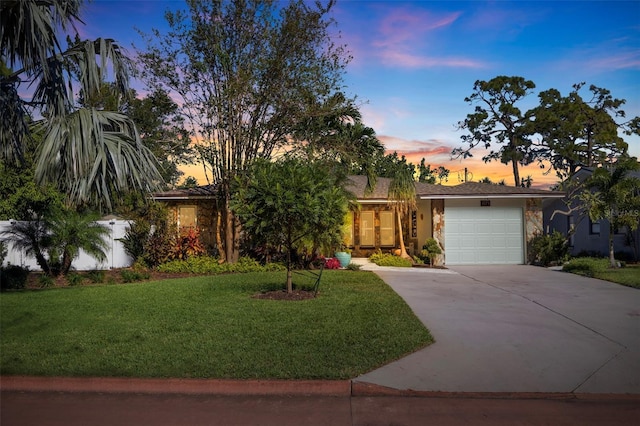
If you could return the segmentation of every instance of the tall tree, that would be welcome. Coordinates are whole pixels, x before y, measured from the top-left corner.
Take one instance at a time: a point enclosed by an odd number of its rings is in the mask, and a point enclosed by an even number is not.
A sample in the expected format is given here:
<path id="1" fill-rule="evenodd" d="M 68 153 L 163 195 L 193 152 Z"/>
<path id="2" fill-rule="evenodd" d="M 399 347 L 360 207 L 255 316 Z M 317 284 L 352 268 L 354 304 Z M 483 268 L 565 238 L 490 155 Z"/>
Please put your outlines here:
<path id="1" fill-rule="evenodd" d="M 620 157 L 613 163 L 595 169 L 590 179 L 586 181 L 585 188 L 581 196 L 591 220 L 606 220 L 609 224 L 609 258 L 611 267 L 616 269 L 617 265 L 615 258 L 614 237 L 616 230 L 626 226 L 633 230 L 637 229 L 640 221 L 640 179 L 632 176 L 628 172 L 640 170 L 640 164 L 636 158 L 625 155 Z"/>
<path id="2" fill-rule="evenodd" d="M 239 223 L 229 206 L 231 182 L 257 158 L 270 158 L 275 150 L 297 142 L 293 136 L 307 118 L 330 113 L 316 107 L 340 91 L 344 69 L 349 59 L 342 48 L 331 41 L 329 27 L 334 22 L 328 16 L 333 4 L 331 0 L 326 6 L 295 0 L 286 5 L 272 0 L 221 1 L 187 0 L 189 11 L 167 12 L 166 17 L 170 30 L 163 34 L 156 30 L 147 39 L 147 49 L 139 54 L 145 70 L 144 76 L 151 87 L 161 87 L 180 98 L 181 111 L 198 141 L 199 156 L 209 180 L 219 188 L 218 221 L 220 231 L 219 250 L 225 261 L 234 262 L 238 259 L 240 230 Z"/>
<path id="3" fill-rule="evenodd" d="M 430 164 L 426 164 L 426 159 L 422 158 L 420 163 L 417 168 L 418 176 L 418 181 L 421 182 L 433 184 L 437 183 L 442 184 L 443 181 L 446 182 L 451 171 L 443 166 L 439 166 L 432 169 Z"/>
<path id="4" fill-rule="evenodd" d="M 535 133 L 541 136 L 539 142 L 532 147 L 533 156 L 543 165 L 548 161 L 558 177 L 563 180 L 572 175 L 581 167 L 593 167 L 606 162 L 608 158 L 616 157 L 627 152 L 628 145 L 621 136 L 624 133 L 638 133 L 637 127 L 633 124 L 638 118 L 628 121 L 618 122 L 625 117 L 625 112 L 621 108 L 626 101 L 612 97 L 609 90 L 592 85 L 588 88 L 592 95 L 587 99 L 583 98 L 579 92 L 585 83 L 573 85 L 573 90 L 565 97 L 558 90 L 552 89 L 539 93 L 540 104 L 528 113 L 536 119 L 531 123 Z"/>
<path id="5" fill-rule="evenodd" d="M 114 198 L 123 192 L 133 190 L 148 191 L 155 188 L 159 177 L 153 156 L 142 144 L 131 120 L 119 113 L 91 108 L 80 108 L 73 102 L 77 90 L 89 95 L 98 90 L 108 76 L 113 76 L 115 86 L 123 93 L 127 91 L 131 64 L 117 43 L 112 39 L 77 40 L 66 50 L 62 49 L 56 35 L 59 25 L 64 31 L 78 23 L 81 0 L 5 1 L 0 3 L 0 60 L 2 70 L 0 77 L 0 159 L 17 165 L 22 159 L 24 141 L 37 128 L 44 134 L 36 162 L 35 177 L 37 184 L 54 183 L 66 196 L 68 204 L 76 206 L 90 206 L 105 210 L 112 210 Z M 18 94 L 22 84 L 35 87 L 31 99 L 26 100 Z M 27 120 L 30 114 L 39 119 L 32 123 Z"/>
<path id="6" fill-rule="evenodd" d="M 507 165 L 511 163 L 515 186 L 520 186 L 519 164 L 526 165 L 531 161 L 527 154 L 531 144 L 529 131 L 531 126 L 527 126 L 529 118 L 515 105 L 529 94 L 536 87 L 533 82 L 517 76 L 498 76 L 488 81 L 476 81 L 473 88 L 473 93 L 464 101 L 476 105 L 474 112 L 467 115 L 466 119 L 457 124 L 460 129 L 469 131 L 460 138 L 467 146 L 456 148 L 452 151 L 452 156 L 465 158 L 472 157 L 471 150 L 479 145 L 491 151 L 482 158 L 486 162 L 497 160 Z"/>

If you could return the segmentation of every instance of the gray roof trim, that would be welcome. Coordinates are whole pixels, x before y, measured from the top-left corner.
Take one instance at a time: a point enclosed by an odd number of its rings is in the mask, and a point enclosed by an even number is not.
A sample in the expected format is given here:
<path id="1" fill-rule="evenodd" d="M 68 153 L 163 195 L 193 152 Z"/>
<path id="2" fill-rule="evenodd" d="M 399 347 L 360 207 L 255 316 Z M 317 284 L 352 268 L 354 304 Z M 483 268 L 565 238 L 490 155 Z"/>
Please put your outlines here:
<path id="1" fill-rule="evenodd" d="M 520 194 L 513 193 L 509 194 L 502 194 L 489 193 L 485 194 L 454 194 L 440 195 L 436 194 L 426 195 L 418 195 L 418 198 L 422 200 L 433 199 L 485 199 L 489 198 L 496 199 L 517 199 L 540 198 L 563 198 L 567 195 L 564 193 L 558 193 L 540 194 L 536 193 Z"/>

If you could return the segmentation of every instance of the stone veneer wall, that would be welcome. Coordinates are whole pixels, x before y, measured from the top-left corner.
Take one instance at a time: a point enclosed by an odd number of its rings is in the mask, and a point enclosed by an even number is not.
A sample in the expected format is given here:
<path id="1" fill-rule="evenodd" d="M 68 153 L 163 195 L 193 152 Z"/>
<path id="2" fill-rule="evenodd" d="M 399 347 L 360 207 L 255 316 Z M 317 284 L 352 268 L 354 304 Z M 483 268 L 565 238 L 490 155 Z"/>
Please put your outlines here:
<path id="1" fill-rule="evenodd" d="M 530 250 L 530 243 L 535 236 L 543 234 L 543 216 L 542 199 L 536 198 L 530 198 L 526 200 L 525 215 L 525 228 L 526 247 L 525 260 L 528 264 L 528 258 Z"/>
<path id="2" fill-rule="evenodd" d="M 432 231 L 433 238 L 438 242 L 444 254 L 437 255 L 435 259 L 435 265 L 443 265 L 445 261 L 444 230 L 445 223 L 444 206 L 444 199 L 433 199 L 431 203 Z"/>

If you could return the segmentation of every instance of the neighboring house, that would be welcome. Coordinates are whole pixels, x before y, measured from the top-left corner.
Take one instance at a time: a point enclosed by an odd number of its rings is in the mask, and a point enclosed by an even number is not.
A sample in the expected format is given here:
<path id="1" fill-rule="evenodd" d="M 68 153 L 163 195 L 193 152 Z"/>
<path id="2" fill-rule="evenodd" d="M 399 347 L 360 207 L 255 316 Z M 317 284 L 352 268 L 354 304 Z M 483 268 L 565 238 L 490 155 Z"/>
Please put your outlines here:
<path id="1" fill-rule="evenodd" d="M 605 220 L 592 221 L 584 208 L 582 208 L 579 201 L 574 201 L 569 207 L 567 198 L 560 199 L 546 200 L 543 208 L 545 233 L 549 234 L 554 231 L 558 231 L 569 238 L 570 254 L 574 256 L 579 255 L 591 255 L 607 257 L 609 253 L 609 222 Z M 626 227 L 618 230 L 614 236 L 614 247 L 617 258 L 624 260 L 640 260 L 640 223 L 636 230 L 632 231 Z M 582 168 L 570 178 L 577 182 L 584 182 L 593 174 L 593 169 Z M 636 171 L 629 174 L 640 179 L 640 172 Z"/>
<path id="2" fill-rule="evenodd" d="M 455 265 L 460 264 L 525 264 L 527 257 L 527 244 L 535 235 L 543 232 L 542 200 L 549 198 L 562 198 L 566 194 L 558 192 L 469 182 L 454 186 L 446 186 L 421 183 L 416 183 L 417 210 L 403 218 L 402 225 L 405 230 L 405 244 L 409 253 L 416 253 L 428 238 L 434 237 L 444 250 L 437 260 L 439 264 Z M 353 251 L 353 256 L 367 256 L 376 251 L 391 252 L 399 248 L 399 236 L 396 219 L 387 199 L 390 178 L 379 178 L 373 192 L 366 193 L 366 176 L 351 176 L 348 188 L 357 198 L 360 207 L 352 211 L 348 217 L 346 243 Z M 215 202 L 211 186 L 173 191 L 155 194 L 154 199 L 169 205 L 179 226 L 184 226 L 185 222 L 200 229 L 204 244 L 212 245 L 215 240 L 214 216 Z"/>

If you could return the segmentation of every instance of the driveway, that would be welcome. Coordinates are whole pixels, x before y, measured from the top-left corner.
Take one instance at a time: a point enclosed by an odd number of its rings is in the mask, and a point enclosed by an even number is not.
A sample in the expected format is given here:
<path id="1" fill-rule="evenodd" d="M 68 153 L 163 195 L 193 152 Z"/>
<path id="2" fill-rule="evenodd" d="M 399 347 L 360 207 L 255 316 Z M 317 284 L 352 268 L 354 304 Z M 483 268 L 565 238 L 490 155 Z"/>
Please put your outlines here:
<path id="1" fill-rule="evenodd" d="M 487 392 L 640 393 L 640 290 L 548 269 L 531 266 L 456 266 L 446 270 L 433 270 L 417 268 L 381 268 L 367 264 L 363 269 L 372 269 L 403 298 L 434 336 L 435 343 L 404 358 L 356 378 L 355 382 L 370 383 L 402 390 L 459 392 Z"/>

